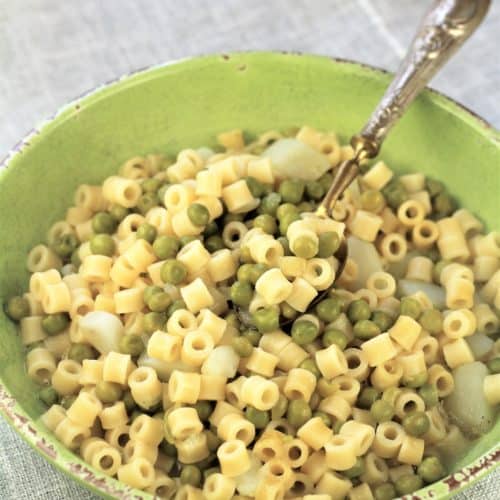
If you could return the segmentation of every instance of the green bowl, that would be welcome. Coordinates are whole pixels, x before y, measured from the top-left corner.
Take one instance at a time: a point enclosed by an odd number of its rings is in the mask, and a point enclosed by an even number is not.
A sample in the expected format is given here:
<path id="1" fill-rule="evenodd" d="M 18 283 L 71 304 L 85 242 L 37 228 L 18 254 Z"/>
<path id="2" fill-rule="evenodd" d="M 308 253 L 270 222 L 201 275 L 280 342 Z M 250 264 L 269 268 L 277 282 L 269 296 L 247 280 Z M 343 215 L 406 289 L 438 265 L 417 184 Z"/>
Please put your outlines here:
<path id="1" fill-rule="evenodd" d="M 337 131 L 345 141 L 361 128 L 390 81 L 389 74 L 358 64 L 316 56 L 275 53 L 244 53 L 202 57 L 156 67 L 124 77 L 68 104 L 53 117 L 36 128 L 11 151 L 0 170 L 0 301 L 26 288 L 28 279 L 25 263 L 27 253 L 32 246 L 43 239 L 50 225 L 63 216 L 77 186 L 82 183 L 98 183 L 115 172 L 124 160 L 134 155 L 151 152 L 174 153 L 185 147 L 212 145 L 217 132 L 237 127 L 252 133 L 304 124 Z M 420 171 L 442 180 L 461 203 L 479 215 L 491 229 L 497 221 L 499 193 L 500 135 L 483 121 L 452 101 L 432 91 L 425 91 L 391 134 L 383 148 L 382 157 L 397 171 Z M 100 495 L 124 499 L 152 497 L 98 473 L 65 448 L 35 420 L 45 409 L 36 398 L 37 388 L 25 374 L 22 346 L 15 328 L 0 309 L 0 412 L 32 447 L 63 471 Z M 418 492 L 413 498 L 446 498 L 491 471 L 500 462 L 500 419 L 494 428 L 471 448 L 466 456 L 457 461 L 452 475 Z"/>

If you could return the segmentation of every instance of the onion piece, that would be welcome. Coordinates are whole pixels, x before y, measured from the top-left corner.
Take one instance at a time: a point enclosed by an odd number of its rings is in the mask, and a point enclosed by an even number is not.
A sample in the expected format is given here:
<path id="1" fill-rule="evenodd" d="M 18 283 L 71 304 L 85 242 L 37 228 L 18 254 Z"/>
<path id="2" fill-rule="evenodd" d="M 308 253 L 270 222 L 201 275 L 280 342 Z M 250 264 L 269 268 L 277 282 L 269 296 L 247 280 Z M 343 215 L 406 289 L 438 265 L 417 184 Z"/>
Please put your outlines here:
<path id="1" fill-rule="evenodd" d="M 102 354 L 106 354 L 112 351 L 119 352 L 119 342 L 124 334 L 124 327 L 118 316 L 104 311 L 93 311 L 88 313 L 79 320 L 78 327 L 82 334 L 84 340 L 89 343 Z"/>
<path id="2" fill-rule="evenodd" d="M 357 290 L 366 286 L 367 279 L 375 272 L 383 270 L 382 263 L 379 255 L 374 245 L 370 243 L 353 236 L 349 236 L 347 239 L 348 251 L 349 258 L 354 260 L 358 267 L 358 273 L 356 278 L 350 286 L 353 290 Z"/>
<path id="3" fill-rule="evenodd" d="M 475 334 L 465 338 L 470 347 L 475 359 L 480 360 L 488 354 L 491 350 L 493 348 L 494 342 L 491 338 L 486 335 L 482 333 L 475 333 Z"/>
<path id="4" fill-rule="evenodd" d="M 446 294 L 444 289 L 437 285 L 425 282 L 414 280 L 407 280 L 403 279 L 398 282 L 398 286 L 397 293 L 398 297 L 402 297 L 412 295 L 420 291 L 426 294 L 426 295 L 433 304 L 435 308 L 442 309 L 446 308 Z"/>

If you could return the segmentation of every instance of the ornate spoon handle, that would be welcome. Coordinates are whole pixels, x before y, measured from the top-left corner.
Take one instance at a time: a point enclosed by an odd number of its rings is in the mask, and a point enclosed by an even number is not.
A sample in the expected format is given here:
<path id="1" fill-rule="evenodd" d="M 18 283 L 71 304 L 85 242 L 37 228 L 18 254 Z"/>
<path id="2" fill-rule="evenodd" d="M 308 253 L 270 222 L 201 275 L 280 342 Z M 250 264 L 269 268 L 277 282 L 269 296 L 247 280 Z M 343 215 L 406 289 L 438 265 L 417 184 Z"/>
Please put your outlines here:
<path id="1" fill-rule="evenodd" d="M 322 215 L 329 215 L 334 204 L 358 173 L 360 164 L 363 160 L 377 156 L 383 141 L 390 130 L 406 110 L 413 100 L 438 71 L 478 27 L 488 11 L 490 0 L 437 0 L 424 18 L 412 43 L 392 82 L 361 132 L 350 140 L 356 154 L 354 158 L 343 163 L 338 168 L 333 182 L 317 212 Z"/>

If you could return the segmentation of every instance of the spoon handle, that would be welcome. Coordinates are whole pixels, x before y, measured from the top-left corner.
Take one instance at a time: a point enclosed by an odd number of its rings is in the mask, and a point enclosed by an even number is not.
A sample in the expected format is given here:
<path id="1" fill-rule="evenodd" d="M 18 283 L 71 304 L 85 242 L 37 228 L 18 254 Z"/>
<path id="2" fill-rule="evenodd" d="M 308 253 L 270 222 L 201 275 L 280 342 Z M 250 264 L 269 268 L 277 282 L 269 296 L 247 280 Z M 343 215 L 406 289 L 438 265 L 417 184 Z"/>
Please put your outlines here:
<path id="1" fill-rule="evenodd" d="M 426 15 L 412 43 L 394 78 L 360 134 L 353 137 L 351 143 L 355 152 L 355 158 L 341 164 L 337 170 L 334 180 L 318 211 L 329 215 L 334 203 L 359 172 L 359 163 L 365 159 L 377 156 L 383 141 L 390 130 L 404 113 L 413 100 L 439 70 L 477 28 L 487 13 L 491 0 L 436 0 Z"/>

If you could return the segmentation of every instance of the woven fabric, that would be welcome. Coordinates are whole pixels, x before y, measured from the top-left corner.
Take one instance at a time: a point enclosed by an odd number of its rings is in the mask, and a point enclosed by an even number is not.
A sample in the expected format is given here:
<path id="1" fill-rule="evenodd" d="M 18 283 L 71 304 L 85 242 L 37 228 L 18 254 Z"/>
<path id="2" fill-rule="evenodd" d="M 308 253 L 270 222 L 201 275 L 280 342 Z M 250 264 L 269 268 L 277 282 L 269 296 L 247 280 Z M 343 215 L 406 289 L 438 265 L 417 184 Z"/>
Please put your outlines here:
<path id="1" fill-rule="evenodd" d="M 310 52 L 352 59 L 388 69 L 395 70 L 415 30 L 415 24 L 431 1 L 397 0 L 271 0 L 252 2 L 241 0 L 188 0 L 178 1 L 154 0 L 1 0 L 0 10 L 0 159 L 36 123 L 50 115 L 62 104 L 99 84 L 136 69 L 160 62 L 192 55 L 240 50 L 281 50 Z M 468 106 L 498 128 L 500 124 L 500 72 L 497 42 L 500 23 L 500 2 L 493 2 L 491 12 L 481 28 L 435 80 L 433 86 Z M 0 418 L 0 498 L 22 500 L 92 499 L 96 497 L 53 468 L 34 452 Z M 499 498 L 500 473 L 496 472 L 458 496 L 459 500 L 472 499 L 492 500 Z"/>

